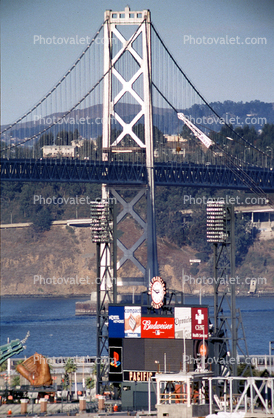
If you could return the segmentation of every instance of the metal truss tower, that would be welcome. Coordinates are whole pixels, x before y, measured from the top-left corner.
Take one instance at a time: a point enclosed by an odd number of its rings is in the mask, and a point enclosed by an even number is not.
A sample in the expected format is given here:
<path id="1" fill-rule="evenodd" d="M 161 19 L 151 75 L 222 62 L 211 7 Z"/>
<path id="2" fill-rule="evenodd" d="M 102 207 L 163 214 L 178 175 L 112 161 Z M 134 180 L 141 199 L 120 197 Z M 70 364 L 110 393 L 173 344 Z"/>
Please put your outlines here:
<path id="1" fill-rule="evenodd" d="M 235 287 L 236 283 L 235 270 L 235 217 L 233 205 L 226 205 L 220 201 L 213 203 L 209 203 L 207 207 L 207 241 L 213 243 L 214 249 L 214 329 L 211 341 L 214 347 L 214 370 L 216 376 L 226 375 L 237 376 L 237 355 L 239 351 L 245 358 L 249 358 L 240 309 L 236 309 L 236 304 Z M 226 284 L 226 288 L 220 293 L 220 286 Z M 230 316 L 223 313 L 228 309 L 230 310 Z M 250 362 L 246 362 L 246 368 L 249 367 Z M 242 335 L 240 338 L 240 331 L 242 331 Z M 234 387 L 235 392 L 237 387 Z"/>
<path id="2" fill-rule="evenodd" d="M 108 371 L 109 365 L 102 362 L 102 356 L 107 354 L 108 348 L 108 331 L 107 327 L 108 321 L 108 303 L 117 303 L 117 287 L 116 276 L 117 257 L 116 234 L 116 205 L 105 202 L 91 202 L 91 228 L 92 242 L 96 243 L 97 251 L 97 277 L 96 281 L 97 285 L 97 347 L 96 366 L 97 378 L 96 393 L 100 395 L 103 382 L 103 377 L 107 375 Z"/>
<path id="3" fill-rule="evenodd" d="M 153 137 L 151 84 L 151 55 L 150 10 L 136 11 L 130 11 L 128 5 L 124 11 L 114 12 L 110 10 L 105 11 L 104 24 L 104 77 L 103 120 L 102 154 L 103 160 L 107 162 L 121 153 L 131 155 L 135 153 L 145 156 L 148 184 L 144 186 L 129 187 L 135 194 L 130 203 L 121 196 L 121 187 L 103 185 L 102 194 L 103 198 L 107 199 L 112 195 L 122 205 L 122 210 L 118 216 L 117 223 L 129 214 L 143 228 L 143 234 L 129 249 L 118 239 L 117 244 L 124 254 L 117 265 L 118 269 L 129 259 L 141 272 L 143 278 L 141 282 L 148 287 L 149 280 L 158 274 L 155 216 L 154 189 L 154 170 Z M 146 196 L 147 210 L 147 217 L 146 222 L 138 215 L 134 207 L 143 196 Z M 147 266 L 143 266 L 134 253 L 146 239 L 147 247 Z M 127 101 L 135 103 L 134 108 L 135 113 L 129 121 L 125 114 L 119 113 L 119 104 L 127 108 Z M 121 129 L 118 136 L 113 139 L 112 128 L 114 122 L 120 125 Z M 138 123 L 143 123 L 144 127 L 141 136 L 135 129 Z M 124 190 L 129 190 L 128 186 L 124 186 Z M 127 30 L 132 33 L 127 37 Z M 135 47 L 138 41 L 139 48 Z"/>

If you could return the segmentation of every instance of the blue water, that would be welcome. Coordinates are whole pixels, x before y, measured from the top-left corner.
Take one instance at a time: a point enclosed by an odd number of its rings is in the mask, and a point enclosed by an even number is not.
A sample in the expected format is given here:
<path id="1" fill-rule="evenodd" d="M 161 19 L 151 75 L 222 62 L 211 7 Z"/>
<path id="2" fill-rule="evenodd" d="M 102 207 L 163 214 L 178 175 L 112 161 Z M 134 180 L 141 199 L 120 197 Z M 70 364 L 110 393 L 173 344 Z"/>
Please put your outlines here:
<path id="1" fill-rule="evenodd" d="M 7 343 L 7 337 L 11 340 L 19 338 L 20 340 L 24 338 L 28 331 L 30 331 L 30 336 L 25 345 L 28 347 L 17 357 L 28 356 L 32 355 L 36 351 L 47 356 L 75 356 L 96 355 L 96 317 L 83 317 L 75 316 L 75 301 L 87 300 L 87 298 L 55 298 L 51 299 L 47 298 L 2 298 L 1 303 L 1 345 Z"/>
<path id="2" fill-rule="evenodd" d="M 269 341 L 274 341 L 274 297 L 245 297 L 236 297 L 236 308 L 240 308 L 247 344 L 249 354 L 257 355 L 268 354 L 269 352 Z M 209 306 L 209 312 L 213 314 L 213 297 L 202 297 L 202 303 Z M 185 302 L 199 304 L 199 297 L 186 297 Z M 224 314 L 229 316 L 229 310 L 224 308 Z M 243 334 L 239 332 L 239 338 Z"/>
<path id="3" fill-rule="evenodd" d="M 27 347 L 18 357 L 29 356 L 36 351 L 47 356 L 91 356 L 96 355 L 96 317 L 75 317 L 75 302 L 88 299 L 86 298 L 7 298 L 1 297 L 0 345 L 6 344 L 7 339 L 23 339 L 29 330 L 31 334 L 26 343 Z M 236 304 L 241 310 L 248 348 L 250 354 L 268 354 L 269 340 L 274 341 L 274 298 L 237 297 Z M 198 297 L 186 297 L 185 303 L 194 304 L 200 303 Z M 213 298 L 206 297 L 202 299 L 202 303 L 213 307 Z"/>

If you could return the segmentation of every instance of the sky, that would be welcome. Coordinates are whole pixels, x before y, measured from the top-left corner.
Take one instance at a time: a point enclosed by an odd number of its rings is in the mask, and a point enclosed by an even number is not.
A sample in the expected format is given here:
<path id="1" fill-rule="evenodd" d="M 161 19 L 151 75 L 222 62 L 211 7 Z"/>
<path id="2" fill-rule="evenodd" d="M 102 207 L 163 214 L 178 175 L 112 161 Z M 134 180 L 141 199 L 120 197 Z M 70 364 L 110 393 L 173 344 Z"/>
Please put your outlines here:
<path id="1" fill-rule="evenodd" d="M 127 4 L 132 11 L 150 9 L 152 22 L 175 59 L 195 86 L 209 102 L 230 100 L 248 102 L 254 100 L 261 100 L 269 103 L 274 101 L 274 0 L 268 0 L 131 0 L 127 2 L 118 0 L 1 0 L 1 124 L 11 123 L 21 116 L 45 95 L 64 74 L 81 53 L 86 45 L 56 44 L 42 45 L 40 38 L 92 37 L 103 22 L 105 10 L 123 11 Z"/>

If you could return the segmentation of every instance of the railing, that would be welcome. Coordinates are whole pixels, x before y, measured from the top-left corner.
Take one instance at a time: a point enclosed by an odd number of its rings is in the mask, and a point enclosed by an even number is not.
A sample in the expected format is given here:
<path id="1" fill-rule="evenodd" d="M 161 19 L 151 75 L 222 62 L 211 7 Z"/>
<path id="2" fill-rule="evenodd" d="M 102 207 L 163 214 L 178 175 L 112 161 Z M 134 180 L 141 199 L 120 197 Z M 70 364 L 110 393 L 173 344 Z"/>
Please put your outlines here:
<path id="1" fill-rule="evenodd" d="M 214 401 L 216 403 L 220 411 L 228 412 L 232 413 L 244 410 L 245 414 L 249 412 L 254 413 L 258 408 L 261 414 L 265 413 L 267 417 L 274 416 L 274 378 L 254 377 L 209 377 L 210 409 L 210 414 L 212 414 Z M 217 382 L 223 382 L 224 386 L 224 393 L 220 398 L 213 392 L 213 388 Z M 242 388 L 237 394 L 233 394 L 233 384 L 237 381 Z"/>
<path id="2" fill-rule="evenodd" d="M 186 403 L 187 401 L 187 394 L 185 393 L 179 394 L 181 393 L 176 393 L 172 392 L 174 393 L 162 393 L 160 396 L 160 402 L 161 404 L 165 404 L 170 403 L 168 404 L 175 403 Z"/>
<path id="3" fill-rule="evenodd" d="M 187 392 L 179 392 L 179 391 L 181 387 L 178 388 L 178 389 L 173 392 L 169 392 L 163 393 L 160 394 L 160 403 L 163 404 L 174 404 L 187 403 Z M 209 402 L 209 396 L 207 392 L 206 393 L 202 392 L 201 391 L 200 395 L 198 391 L 194 391 L 194 392 L 190 394 L 190 403 L 193 404 L 204 404 Z"/>

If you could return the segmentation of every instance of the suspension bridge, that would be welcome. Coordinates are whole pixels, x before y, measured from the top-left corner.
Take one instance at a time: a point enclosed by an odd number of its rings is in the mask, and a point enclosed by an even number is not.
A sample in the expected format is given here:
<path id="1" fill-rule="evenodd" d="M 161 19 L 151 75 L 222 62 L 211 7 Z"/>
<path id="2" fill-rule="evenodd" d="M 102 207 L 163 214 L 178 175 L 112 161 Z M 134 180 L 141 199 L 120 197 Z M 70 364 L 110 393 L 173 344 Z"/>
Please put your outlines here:
<path id="1" fill-rule="evenodd" d="M 29 159 L 25 160 L 15 159 L 6 160 L 2 159 L 1 162 L 2 180 L 12 181 L 66 182 L 95 183 L 113 185 L 142 185 L 147 184 L 148 178 L 145 164 L 136 164 L 128 162 L 96 161 L 61 160 L 57 159 L 52 160 L 46 159 L 39 160 Z M 248 186 L 243 182 L 240 176 L 236 176 L 228 167 L 215 165 L 208 165 L 185 163 L 156 163 L 154 166 L 154 181 L 156 186 L 212 187 L 222 189 L 226 189 L 248 190 Z M 256 167 L 246 167 L 245 172 L 258 185 L 266 192 L 273 192 L 274 186 L 274 179 L 273 172 L 264 168 Z"/>
<path id="2" fill-rule="evenodd" d="M 212 130 L 212 120 L 224 123 L 222 119 L 196 88 L 178 64 L 161 38 L 152 22 L 150 10 L 132 11 L 127 6 L 124 11 L 106 11 L 102 23 L 88 45 L 67 72 L 45 96 L 21 117 L 12 123 L 1 127 L 1 181 L 87 182 L 103 184 L 102 196 L 115 195 L 124 208 L 123 214 L 128 213 L 144 228 L 144 234 L 131 249 L 127 249 L 120 243 L 120 247 L 124 253 L 123 261 L 131 260 L 144 275 L 152 277 L 158 273 L 156 244 L 154 186 L 182 186 L 223 188 L 249 190 L 261 196 L 274 191 L 273 156 L 250 143 L 227 125 L 229 136 L 221 136 Z M 146 269 L 138 262 L 133 252 L 147 239 L 148 248 L 148 265 Z M 147 199 L 147 224 L 136 214 L 134 206 L 143 196 Z M 124 200 L 119 190 L 127 187 L 137 191 L 132 205 Z M 189 119 L 193 125 L 187 124 L 185 118 Z M 202 119 L 203 125 L 196 123 Z"/>

